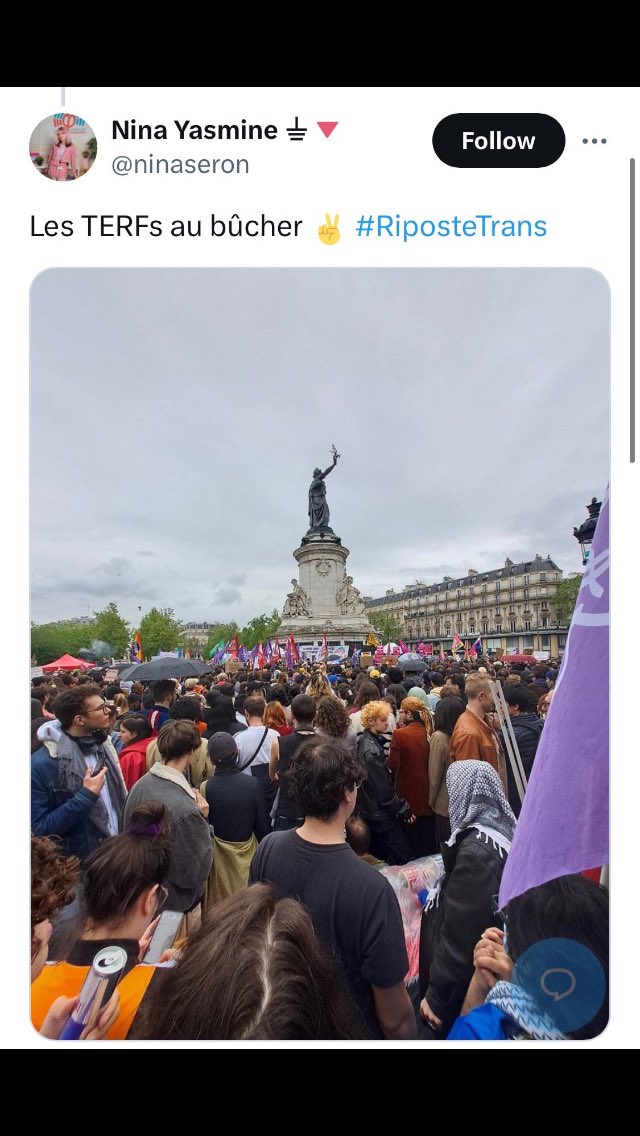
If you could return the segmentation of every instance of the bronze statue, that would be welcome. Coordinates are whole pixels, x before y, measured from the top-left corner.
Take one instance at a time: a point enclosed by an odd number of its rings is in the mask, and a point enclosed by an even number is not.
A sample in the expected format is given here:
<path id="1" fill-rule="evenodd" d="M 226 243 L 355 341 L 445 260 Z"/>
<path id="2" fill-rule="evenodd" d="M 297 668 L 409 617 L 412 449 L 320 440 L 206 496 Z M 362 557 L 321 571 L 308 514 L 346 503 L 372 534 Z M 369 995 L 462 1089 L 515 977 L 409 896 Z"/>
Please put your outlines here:
<path id="1" fill-rule="evenodd" d="M 323 473 L 318 467 L 313 472 L 313 479 L 309 489 L 309 503 L 308 507 L 309 523 L 309 532 L 330 531 L 330 515 L 326 497 L 325 479 L 335 467 L 340 456 L 332 445 L 333 462 Z"/>

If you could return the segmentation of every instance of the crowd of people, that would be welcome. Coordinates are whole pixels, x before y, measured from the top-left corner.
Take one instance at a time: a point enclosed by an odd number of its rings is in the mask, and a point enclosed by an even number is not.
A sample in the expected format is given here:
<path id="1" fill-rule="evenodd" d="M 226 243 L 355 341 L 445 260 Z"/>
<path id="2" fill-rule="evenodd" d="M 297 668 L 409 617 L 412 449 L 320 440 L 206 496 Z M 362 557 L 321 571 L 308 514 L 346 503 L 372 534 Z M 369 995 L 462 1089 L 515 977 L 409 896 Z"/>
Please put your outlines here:
<path id="1" fill-rule="evenodd" d="M 593 1037 L 606 1025 L 608 978 L 608 893 L 596 880 L 574 875 L 540 885 L 498 910 L 497 895 L 522 805 L 522 782 L 511 763 L 514 738 L 527 785 L 554 692 L 561 660 L 529 664 L 449 658 L 409 675 L 396 667 L 311 664 L 251 671 L 234 666 L 209 668 L 198 678 L 160 680 L 154 684 L 105 681 L 103 670 L 31 680 L 32 1021 L 45 1038 L 60 1038 L 98 950 L 118 946 L 127 958 L 117 986 L 82 1036 L 86 1038 L 180 1040 L 375 1040 Z M 605 994 L 588 1020 L 558 1024 L 527 985 L 520 960 L 534 945 L 561 939 L 582 944 L 602 970 Z M 439 882 L 423 900 L 419 978 L 410 982 L 402 912 L 384 869 L 436 856 Z M 150 946 L 165 912 L 174 912 L 175 941 L 157 958 Z"/>

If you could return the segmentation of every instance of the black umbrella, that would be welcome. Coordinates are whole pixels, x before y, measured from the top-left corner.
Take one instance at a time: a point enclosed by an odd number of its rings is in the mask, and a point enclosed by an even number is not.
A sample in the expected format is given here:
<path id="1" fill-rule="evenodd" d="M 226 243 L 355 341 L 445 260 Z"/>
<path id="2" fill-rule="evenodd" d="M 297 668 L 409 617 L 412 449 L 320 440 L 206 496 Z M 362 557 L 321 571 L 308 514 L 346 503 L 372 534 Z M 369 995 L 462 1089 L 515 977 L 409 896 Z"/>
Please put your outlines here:
<path id="1" fill-rule="evenodd" d="M 407 652 L 400 656 L 395 665 L 404 672 L 413 672 L 420 673 L 427 669 L 427 665 L 419 654 L 412 652 Z"/>
<path id="2" fill-rule="evenodd" d="M 165 678 L 182 678 L 199 676 L 210 671 L 209 665 L 205 661 L 169 656 L 164 656 L 142 663 L 132 664 L 130 668 L 120 674 L 120 680 L 127 681 L 155 682 Z"/>

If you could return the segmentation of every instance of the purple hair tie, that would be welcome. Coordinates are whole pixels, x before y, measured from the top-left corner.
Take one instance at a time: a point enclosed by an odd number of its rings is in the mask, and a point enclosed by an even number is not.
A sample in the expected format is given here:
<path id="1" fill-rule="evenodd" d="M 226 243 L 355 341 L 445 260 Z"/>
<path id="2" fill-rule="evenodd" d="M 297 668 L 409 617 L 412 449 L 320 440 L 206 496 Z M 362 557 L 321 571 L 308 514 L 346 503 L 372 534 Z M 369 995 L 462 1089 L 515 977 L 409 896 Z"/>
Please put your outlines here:
<path id="1" fill-rule="evenodd" d="M 142 828 L 137 828 L 134 826 L 129 826 L 127 833 L 132 835 L 149 836 L 156 836 L 160 834 L 161 830 L 161 826 L 157 823 L 151 823 Z"/>

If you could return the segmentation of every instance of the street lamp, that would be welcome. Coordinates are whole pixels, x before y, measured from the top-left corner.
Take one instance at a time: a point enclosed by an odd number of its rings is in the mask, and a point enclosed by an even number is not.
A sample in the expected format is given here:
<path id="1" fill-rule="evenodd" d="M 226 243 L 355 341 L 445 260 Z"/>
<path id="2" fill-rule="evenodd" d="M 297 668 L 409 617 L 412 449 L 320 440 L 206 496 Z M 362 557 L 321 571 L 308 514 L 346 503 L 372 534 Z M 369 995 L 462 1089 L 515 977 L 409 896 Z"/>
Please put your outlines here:
<path id="1" fill-rule="evenodd" d="M 574 527 L 573 534 L 580 544 L 582 555 L 582 560 L 583 566 L 586 566 L 590 552 L 602 502 L 593 497 L 590 504 L 586 506 L 589 514 L 588 519 L 578 527 Z"/>

